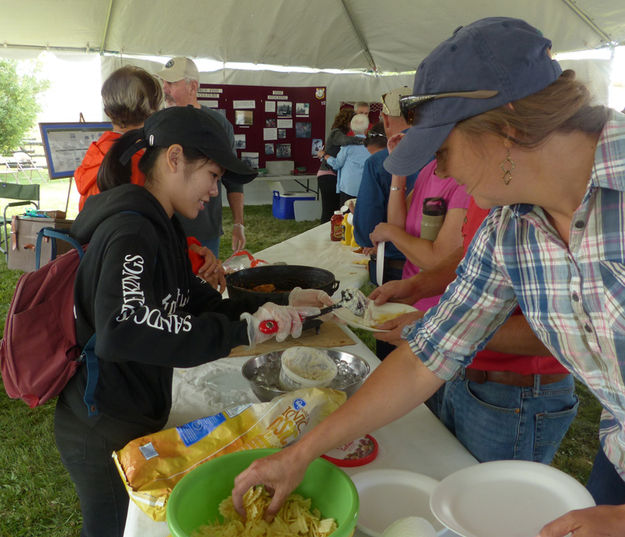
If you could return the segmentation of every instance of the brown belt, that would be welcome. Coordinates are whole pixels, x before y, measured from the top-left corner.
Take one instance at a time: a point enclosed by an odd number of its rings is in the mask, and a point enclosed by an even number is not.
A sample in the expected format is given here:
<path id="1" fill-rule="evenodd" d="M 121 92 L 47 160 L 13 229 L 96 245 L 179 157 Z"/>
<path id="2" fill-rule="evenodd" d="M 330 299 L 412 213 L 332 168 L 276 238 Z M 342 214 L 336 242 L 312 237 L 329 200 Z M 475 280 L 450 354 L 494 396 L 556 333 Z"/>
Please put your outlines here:
<path id="1" fill-rule="evenodd" d="M 471 369 L 465 369 L 464 377 L 468 380 L 478 383 L 491 382 L 520 387 L 533 387 L 535 383 L 535 378 L 539 376 L 539 385 L 546 385 L 561 381 L 568 377 L 568 374 L 539 374 L 541 375 L 530 374 L 524 375 L 519 373 L 506 371 L 494 371 Z"/>

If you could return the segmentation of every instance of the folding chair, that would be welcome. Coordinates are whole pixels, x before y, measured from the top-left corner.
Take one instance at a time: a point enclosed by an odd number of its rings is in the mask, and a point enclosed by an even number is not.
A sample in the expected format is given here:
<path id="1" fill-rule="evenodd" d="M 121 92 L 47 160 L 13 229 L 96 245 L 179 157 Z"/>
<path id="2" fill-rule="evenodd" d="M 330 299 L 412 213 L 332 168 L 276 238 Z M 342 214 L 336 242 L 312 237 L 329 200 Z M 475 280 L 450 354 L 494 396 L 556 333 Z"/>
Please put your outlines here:
<path id="1" fill-rule="evenodd" d="M 13 183 L 0 182 L 0 199 L 17 200 L 6 204 L 3 209 L 1 222 L 4 233 L 0 237 L 0 252 L 4 253 L 8 261 L 8 254 L 10 246 L 10 236 L 8 230 L 8 226 L 13 215 L 8 213 L 11 208 L 21 206 L 32 205 L 37 209 L 39 208 L 40 194 L 40 184 L 31 184 L 25 185 Z"/>

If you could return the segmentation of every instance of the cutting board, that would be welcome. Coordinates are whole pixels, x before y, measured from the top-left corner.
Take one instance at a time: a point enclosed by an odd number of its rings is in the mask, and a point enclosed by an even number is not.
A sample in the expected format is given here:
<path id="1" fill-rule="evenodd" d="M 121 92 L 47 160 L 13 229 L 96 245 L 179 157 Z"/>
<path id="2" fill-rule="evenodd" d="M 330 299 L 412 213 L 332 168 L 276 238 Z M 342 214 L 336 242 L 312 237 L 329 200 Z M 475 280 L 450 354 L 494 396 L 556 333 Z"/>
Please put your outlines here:
<path id="1" fill-rule="evenodd" d="M 300 338 L 295 339 L 288 337 L 284 342 L 278 342 L 273 339 L 256 345 L 252 351 L 248 346 L 239 346 L 234 348 L 229 355 L 231 357 L 246 356 L 263 354 L 296 346 L 307 346 L 323 348 L 331 348 L 357 344 L 354 340 L 339 327 L 336 323 L 330 321 L 322 323 L 318 335 L 312 329 L 304 332 Z"/>

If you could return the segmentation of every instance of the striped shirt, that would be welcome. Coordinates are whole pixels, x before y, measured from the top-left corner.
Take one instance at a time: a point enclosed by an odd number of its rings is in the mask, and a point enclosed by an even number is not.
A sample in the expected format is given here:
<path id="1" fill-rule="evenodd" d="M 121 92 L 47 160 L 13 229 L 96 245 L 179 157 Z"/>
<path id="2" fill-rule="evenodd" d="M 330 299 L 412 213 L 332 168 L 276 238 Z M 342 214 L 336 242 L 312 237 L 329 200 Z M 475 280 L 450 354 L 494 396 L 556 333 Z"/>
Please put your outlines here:
<path id="1" fill-rule="evenodd" d="M 430 310 L 420 322 L 403 330 L 414 353 L 438 376 L 447 380 L 453 378 L 461 368 L 467 365 L 518 305 L 534 331 L 556 358 L 593 392 L 604 407 L 600 424 L 600 441 L 607 456 L 625 477 L 625 115 L 613 112 L 598 141 L 593 169 L 584 198 L 572 218 L 569 245 L 565 244 L 540 207 L 523 204 L 494 208 L 481 226 L 457 271 L 458 277 L 448 288 L 437 307 Z"/>

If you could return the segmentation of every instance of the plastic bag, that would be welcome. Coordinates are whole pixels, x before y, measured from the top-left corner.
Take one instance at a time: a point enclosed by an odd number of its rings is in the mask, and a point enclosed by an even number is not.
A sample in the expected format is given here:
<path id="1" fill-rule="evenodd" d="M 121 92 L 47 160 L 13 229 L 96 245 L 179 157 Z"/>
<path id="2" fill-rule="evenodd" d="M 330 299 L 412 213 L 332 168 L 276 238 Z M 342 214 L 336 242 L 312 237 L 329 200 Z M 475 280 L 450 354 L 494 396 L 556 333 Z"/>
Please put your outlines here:
<path id="1" fill-rule="evenodd" d="M 243 405 L 227 409 L 215 415 L 198 419 L 181 426 L 165 430 L 133 440 L 120 450 L 113 453 L 114 461 L 130 497 L 140 509 L 156 521 L 164 521 L 166 514 L 166 502 L 175 484 L 187 473 L 209 459 L 228 453 L 242 450 L 273 447 L 280 448 L 294 441 L 325 418 L 346 400 L 345 392 L 326 388 L 308 388 L 287 393 L 269 402 Z"/>
<path id="2" fill-rule="evenodd" d="M 227 260 L 225 260 L 222 264 L 226 274 L 229 274 L 243 269 L 255 267 L 262 264 L 268 264 L 266 261 L 254 258 L 248 251 L 241 250 L 231 255 Z"/>

